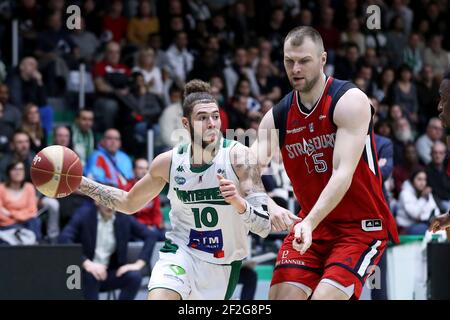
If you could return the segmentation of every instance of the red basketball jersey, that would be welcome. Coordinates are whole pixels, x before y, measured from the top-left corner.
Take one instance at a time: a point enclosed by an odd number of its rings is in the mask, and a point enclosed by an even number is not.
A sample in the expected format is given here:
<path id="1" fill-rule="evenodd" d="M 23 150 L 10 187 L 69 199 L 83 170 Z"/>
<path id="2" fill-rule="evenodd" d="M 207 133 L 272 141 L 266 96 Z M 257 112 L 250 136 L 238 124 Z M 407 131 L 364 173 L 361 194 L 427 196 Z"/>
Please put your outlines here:
<path id="1" fill-rule="evenodd" d="M 330 179 L 333 169 L 333 157 L 337 128 L 333 121 L 333 111 L 338 100 L 348 89 L 356 87 L 350 82 L 338 80 L 329 76 L 322 94 L 315 106 L 309 111 L 299 102 L 298 93 L 294 91 L 287 95 L 273 110 L 275 126 L 279 130 L 280 146 L 283 158 L 284 166 L 293 186 L 294 192 L 301 206 L 300 217 L 304 218 L 313 207 Z M 383 195 L 381 175 L 378 164 L 373 131 L 370 125 L 366 139 L 365 148 L 355 171 L 351 185 L 341 201 L 328 215 L 321 224 L 361 226 L 362 230 L 380 232 L 398 243 L 398 236 L 395 221 Z"/>

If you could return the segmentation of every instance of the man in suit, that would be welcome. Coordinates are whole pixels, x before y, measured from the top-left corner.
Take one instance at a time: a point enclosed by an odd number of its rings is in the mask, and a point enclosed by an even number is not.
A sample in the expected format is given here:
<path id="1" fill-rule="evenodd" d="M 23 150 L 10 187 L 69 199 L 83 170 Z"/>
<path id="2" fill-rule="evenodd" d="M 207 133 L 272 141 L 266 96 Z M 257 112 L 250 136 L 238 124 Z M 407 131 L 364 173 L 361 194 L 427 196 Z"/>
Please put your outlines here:
<path id="1" fill-rule="evenodd" d="M 60 243 L 81 243 L 83 252 L 82 261 L 83 272 L 82 277 L 82 286 L 85 299 L 92 300 L 98 300 L 100 291 L 120 289 L 119 300 L 130 300 L 135 298 L 142 280 L 141 269 L 150 262 L 151 256 L 156 239 L 156 235 L 138 222 L 134 218 L 121 213 L 117 213 L 113 210 L 101 205 L 89 202 L 77 210 L 58 238 Z M 127 254 L 128 242 L 133 238 L 144 240 L 144 245 L 137 261 L 133 263 L 127 264 Z"/>

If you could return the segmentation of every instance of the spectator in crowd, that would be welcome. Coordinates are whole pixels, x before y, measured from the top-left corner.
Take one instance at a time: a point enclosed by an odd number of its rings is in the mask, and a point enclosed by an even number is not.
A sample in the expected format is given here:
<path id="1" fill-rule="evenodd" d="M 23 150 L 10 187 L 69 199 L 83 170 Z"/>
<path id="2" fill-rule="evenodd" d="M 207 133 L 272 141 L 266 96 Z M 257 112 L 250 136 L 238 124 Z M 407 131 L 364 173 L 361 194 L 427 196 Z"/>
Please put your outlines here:
<path id="1" fill-rule="evenodd" d="M 406 145 L 414 141 L 414 136 L 411 127 L 410 123 L 404 116 L 395 121 L 394 126 L 394 136 L 393 140 L 394 146 L 394 163 L 404 163 L 405 154 L 404 150 Z"/>
<path id="2" fill-rule="evenodd" d="M 21 128 L 22 131 L 27 133 L 30 138 L 30 148 L 34 153 L 38 153 L 41 150 L 47 146 L 47 135 L 41 124 L 41 120 L 38 106 L 32 103 L 28 103 L 24 109 Z"/>
<path id="3" fill-rule="evenodd" d="M 70 37 L 73 42 L 79 49 L 79 59 L 88 64 L 92 63 L 96 57 L 97 51 L 100 45 L 100 43 L 96 35 L 92 32 L 86 29 L 86 23 L 84 18 L 81 15 L 75 23 L 79 23 L 80 28 L 76 28 L 71 32 Z"/>
<path id="4" fill-rule="evenodd" d="M 402 64 L 403 58 L 403 50 L 407 45 L 407 37 L 405 33 L 404 22 L 403 18 L 398 15 L 393 17 L 390 23 L 390 27 L 386 37 L 387 37 L 386 49 L 387 53 L 388 60 L 394 68 L 398 68 Z"/>
<path id="5" fill-rule="evenodd" d="M 22 46 L 25 56 L 29 55 L 33 53 L 36 47 L 37 37 L 40 26 L 40 20 L 41 18 L 40 13 L 41 9 L 38 1 L 34 0 L 30 0 L 26 1 L 19 1 L 16 10 L 16 16 L 19 22 L 19 30 L 20 34 L 21 42 L 27 45 Z"/>
<path id="6" fill-rule="evenodd" d="M 179 137 L 177 134 L 175 137 L 174 133 L 180 133 L 182 132 L 186 134 L 185 138 L 188 138 L 188 134 L 182 125 L 181 119 L 183 116 L 183 112 L 181 103 L 182 101 L 182 89 L 175 84 L 173 84 L 170 89 L 170 98 L 171 104 L 164 109 L 161 116 L 159 120 L 159 124 L 161 129 L 161 139 L 163 144 L 168 147 L 173 147 L 181 141 L 173 140 L 171 139 Z"/>
<path id="7" fill-rule="evenodd" d="M 92 154 L 87 165 L 87 173 L 96 181 L 105 184 L 111 185 L 120 188 L 124 188 L 133 177 L 131 158 L 121 150 L 121 136 L 118 130 L 114 129 L 107 129 L 97 149 Z"/>
<path id="8" fill-rule="evenodd" d="M 155 65 L 162 70 L 164 69 L 171 70 L 169 59 L 166 53 L 162 48 L 161 36 L 157 33 L 153 33 L 149 35 L 148 42 L 148 46 L 154 50 L 154 55 Z"/>
<path id="9" fill-rule="evenodd" d="M 23 162 L 26 168 L 30 168 L 33 159 L 35 154 L 30 149 L 30 139 L 27 133 L 20 131 L 16 131 L 13 136 L 10 145 L 10 151 L 4 155 L 0 159 L 0 181 L 5 181 L 6 177 L 6 169 L 9 164 L 14 161 L 19 161 Z M 25 170 L 25 181 L 31 181 L 29 170 Z"/>
<path id="10" fill-rule="evenodd" d="M 269 99 L 273 101 L 278 101 L 281 96 L 281 87 L 279 86 L 278 79 L 271 74 L 271 64 L 270 59 L 266 58 L 261 58 L 258 63 L 256 71 L 256 77 L 260 93 L 260 96 L 257 98 L 261 101 L 265 99 Z"/>
<path id="11" fill-rule="evenodd" d="M 431 162 L 432 158 L 431 150 L 433 145 L 438 141 L 443 139 L 444 135 L 442 124 L 439 118 L 432 118 L 428 123 L 427 127 L 426 132 L 417 139 L 416 144 L 417 151 L 420 159 L 423 164 L 427 165 Z"/>
<path id="12" fill-rule="evenodd" d="M 127 134 L 122 141 L 125 150 L 129 150 L 136 156 L 146 156 L 146 150 L 147 132 L 150 128 L 154 131 L 155 139 L 159 139 L 160 131 L 158 120 L 164 107 L 163 103 L 159 96 L 151 92 L 149 92 L 145 83 L 144 76 L 138 72 L 134 72 L 132 76 L 132 85 L 130 94 L 123 100 L 130 110 L 131 114 L 131 118 L 124 127 L 124 132 L 133 132 L 133 134 Z"/>
<path id="13" fill-rule="evenodd" d="M 341 43 L 340 42 L 341 37 L 339 29 L 337 29 L 334 25 L 335 10 L 327 5 L 326 7 L 321 8 L 320 19 L 320 24 L 317 26 L 317 30 L 320 34 L 322 36 L 325 49 L 329 55 L 330 63 L 334 63 L 334 56 L 339 48 Z"/>
<path id="14" fill-rule="evenodd" d="M 139 3 L 138 12 L 138 16 L 131 19 L 128 25 L 127 34 L 127 38 L 130 43 L 135 45 L 139 47 L 143 47 L 146 45 L 148 37 L 150 34 L 159 32 L 159 19 L 153 14 L 151 5 L 149 0 L 141 0 Z"/>
<path id="15" fill-rule="evenodd" d="M 73 149 L 78 155 L 84 167 L 85 167 L 90 156 L 93 153 L 95 144 L 94 139 L 93 127 L 94 121 L 94 114 L 92 110 L 84 108 L 77 110 L 76 118 L 74 122 L 71 126 L 71 130 L 72 138 L 71 142 Z"/>
<path id="16" fill-rule="evenodd" d="M 106 46 L 104 60 L 95 64 L 93 72 L 94 81 L 98 97 L 95 102 L 94 106 L 95 118 L 95 124 L 99 126 L 97 130 L 101 132 L 109 128 L 114 127 L 116 120 L 120 110 L 120 98 L 129 94 L 128 85 L 128 78 L 131 74 L 131 70 L 125 65 L 120 63 L 121 52 L 120 45 L 116 42 L 109 42 Z"/>
<path id="17" fill-rule="evenodd" d="M 100 291 L 120 289 L 119 300 L 131 300 L 135 298 L 142 281 L 142 268 L 150 263 L 151 254 L 156 240 L 154 235 L 144 226 L 139 223 L 132 217 L 112 210 L 101 205 L 95 205 L 90 201 L 75 212 L 73 216 L 60 235 L 59 242 L 64 244 L 75 243 L 81 243 L 83 256 L 82 257 L 82 286 L 85 299 L 92 300 L 98 300 Z M 128 242 L 135 238 L 144 241 L 144 245 L 137 261 L 129 264 L 127 260 Z"/>
<path id="18" fill-rule="evenodd" d="M 155 51 L 151 48 L 147 48 L 139 50 L 138 59 L 138 65 L 131 70 L 134 72 L 139 72 L 143 75 L 147 91 L 157 95 L 161 97 L 163 96 L 163 84 L 161 71 L 159 67 L 155 65 Z"/>
<path id="19" fill-rule="evenodd" d="M 337 56 L 336 59 L 334 74 L 334 77 L 345 80 L 351 80 L 356 76 L 358 68 L 359 51 L 358 46 L 354 43 L 346 43 L 345 46 L 345 56 L 343 57 Z"/>
<path id="20" fill-rule="evenodd" d="M 388 25 L 397 17 L 401 17 L 404 25 L 404 30 L 405 34 L 409 34 L 411 30 L 413 21 L 414 15 L 411 9 L 406 6 L 403 0 L 393 0 L 390 7 L 389 8 L 386 12 L 386 21 Z"/>
<path id="21" fill-rule="evenodd" d="M 166 52 L 170 64 L 173 71 L 173 76 L 178 84 L 184 84 L 186 80 L 189 73 L 193 68 L 194 56 L 188 51 L 188 37 L 186 32 L 181 31 L 176 33 L 174 41 L 170 46 Z"/>
<path id="22" fill-rule="evenodd" d="M 36 59 L 32 57 L 24 57 L 21 61 L 18 69 L 13 70 L 12 72 L 8 74 L 7 83 L 10 90 L 10 102 L 22 110 L 25 104 L 31 102 L 41 107 L 47 104 L 47 100 L 46 89 L 45 89 L 42 76 L 38 69 L 38 64 Z"/>
<path id="23" fill-rule="evenodd" d="M 426 171 L 428 179 L 428 185 L 432 188 L 433 196 L 441 212 L 446 213 L 450 208 L 450 179 L 446 173 L 446 168 L 444 164 L 446 156 L 447 150 L 447 146 L 440 141 L 436 141 L 433 145 L 431 149 L 431 161 L 426 168 Z"/>
<path id="24" fill-rule="evenodd" d="M 413 172 L 423 168 L 419 161 L 417 151 L 415 145 L 411 142 L 406 144 L 404 151 L 404 158 L 403 162 L 396 164 L 393 171 L 394 185 L 395 195 L 396 197 L 400 193 L 403 182 L 409 178 Z M 394 154 L 394 162 L 396 160 Z"/>
<path id="25" fill-rule="evenodd" d="M 225 82 L 227 93 L 227 98 L 232 97 L 235 91 L 238 81 L 241 77 L 245 77 L 249 80 L 250 84 L 251 93 L 255 96 L 259 96 L 260 94 L 254 71 L 248 67 L 247 54 L 246 49 L 241 47 L 235 48 L 233 63 L 229 66 L 225 68 L 223 72 L 224 74 Z"/>
<path id="26" fill-rule="evenodd" d="M 450 67 L 448 52 L 442 48 L 442 35 L 436 34 L 431 37 L 429 45 L 424 51 L 424 63 L 431 66 L 435 75 L 440 79 L 442 78 L 444 74 Z"/>
<path id="27" fill-rule="evenodd" d="M 399 76 L 397 81 L 394 85 L 393 90 L 393 102 L 400 105 L 408 118 L 414 124 L 418 122 L 418 116 L 417 114 L 419 106 L 418 105 L 417 89 L 413 81 L 413 75 L 411 69 L 407 65 L 403 65 L 398 69 Z"/>
<path id="28" fill-rule="evenodd" d="M 20 110 L 15 106 L 9 102 L 9 87 L 5 84 L 0 84 L 0 102 L 3 106 L 3 121 L 13 128 L 15 130 L 19 129 L 21 122 L 22 115 Z"/>
<path id="29" fill-rule="evenodd" d="M 422 49 L 420 46 L 420 35 L 417 33 L 411 33 L 409 36 L 408 45 L 403 51 L 403 63 L 407 65 L 412 71 L 416 77 L 422 69 L 423 64 L 422 53 Z"/>
<path id="30" fill-rule="evenodd" d="M 360 54 L 363 55 L 365 54 L 365 38 L 363 34 L 361 33 L 360 28 L 360 22 L 357 17 L 352 17 L 348 22 L 347 29 L 343 32 L 341 34 L 340 42 L 343 43 L 347 43 L 349 42 L 357 44 Z"/>
<path id="31" fill-rule="evenodd" d="M 250 82 L 247 78 L 243 77 L 242 77 L 237 82 L 234 96 L 238 97 L 241 96 L 246 98 L 247 104 L 247 112 L 259 112 L 260 108 L 260 102 L 252 95 L 251 90 L 251 86 Z"/>
<path id="32" fill-rule="evenodd" d="M 421 123 L 426 124 L 426 120 L 433 118 L 438 116 L 438 112 L 436 107 L 439 101 L 439 84 L 435 81 L 434 76 L 433 69 L 428 65 L 424 65 L 421 73 L 420 78 L 417 84 L 417 92 L 419 107 L 419 115 Z"/>
<path id="33" fill-rule="evenodd" d="M 152 232 L 156 235 L 157 241 L 165 241 L 165 228 L 163 218 L 161 211 L 160 202 L 160 197 L 158 196 L 140 210 L 133 215 L 137 220 L 139 222 L 144 225 Z M 145 177 L 149 169 L 149 164 L 147 160 L 143 158 L 136 158 L 133 163 L 133 172 L 135 177 L 127 186 L 124 190 L 128 191 L 140 180 Z"/>
<path id="34" fill-rule="evenodd" d="M 8 152 L 9 146 L 9 142 L 11 139 L 14 133 L 14 129 L 11 125 L 11 124 L 5 121 L 4 118 L 4 106 L 0 101 L 0 156 L 5 153 Z"/>
<path id="35" fill-rule="evenodd" d="M 55 145 L 59 145 L 72 149 L 71 142 L 71 133 L 69 129 L 69 128 L 63 125 L 59 125 L 54 128 L 53 133 L 53 144 Z"/>
<path id="36" fill-rule="evenodd" d="M 5 183 L 0 184 L 0 230 L 15 228 L 25 228 L 31 230 L 35 235 L 37 240 L 39 240 L 41 235 L 40 228 L 40 222 L 37 216 L 37 204 L 36 191 L 34 187 L 31 183 L 25 181 L 25 172 L 27 169 L 22 161 L 14 161 L 9 163 L 5 171 L 6 178 Z"/>
<path id="37" fill-rule="evenodd" d="M 35 53 L 38 59 L 40 70 L 42 71 L 46 92 L 51 96 L 63 96 L 65 89 L 65 85 L 68 78 L 70 68 L 75 66 L 75 62 L 79 57 L 79 49 L 72 40 L 64 27 L 63 29 L 62 14 L 60 11 L 53 11 L 47 18 L 47 29 L 39 33 L 36 51 Z"/>
<path id="38" fill-rule="evenodd" d="M 439 210 L 433 197 L 431 188 L 427 184 L 427 175 L 424 170 L 414 171 L 409 180 L 408 179 L 403 183 L 401 192 L 399 196 L 396 219 L 401 232 L 402 233 L 413 235 L 424 235 L 427 229 L 431 218 L 439 215 Z"/>
<path id="39" fill-rule="evenodd" d="M 375 96 L 380 102 L 389 103 L 392 101 L 393 92 L 393 88 L 395 80 L 395 71 L 392 67 L 388 67 L 384 69 L 383 70 L 381 74 L 377 92 L 376 92 Z"/>
<path id="40" fill-rule="evenodd" d="M 102 20 L 102 24 L 104 33 L 104 38 L 108 41 L 113 41 L 119 43 L 124 42 L 125 38 L 124 37 L 127 31 L 128 22 L 127 18 L 122 15 L 123 7 L 122 0 L 113 0 L 110 4 L 109 10 Z"/>

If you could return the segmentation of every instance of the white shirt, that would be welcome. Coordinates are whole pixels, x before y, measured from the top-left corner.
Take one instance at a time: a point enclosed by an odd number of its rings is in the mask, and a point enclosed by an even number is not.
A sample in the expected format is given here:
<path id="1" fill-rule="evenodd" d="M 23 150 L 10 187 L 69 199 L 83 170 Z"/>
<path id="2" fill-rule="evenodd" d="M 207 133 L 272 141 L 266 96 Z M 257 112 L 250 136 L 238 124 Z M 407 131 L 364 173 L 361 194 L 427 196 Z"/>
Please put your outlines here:
<path id="1" fill-rule="evenodd" d="M 113 215 L 111 219 L 105 220 L 99 211 L 97 214 L 98 221 L 97 228 L 97 232 L 95 253 L 94 257 L 93 262 L 101 264 L 108 266 L 109 264 L 111 255 L 115 252 L 116 248 L 116 241 L 114 231 L 114 226 L 115 216 Z"/>
<path id="2" fill-rule="evenodd" d="M 174 76 L 184 82 L 186 79 L 188 74 L 193 68 L 193 64 L 194 60 L 193 55 L 189 53 L 187 49 L 179 50 L 173 43 L 166 52 L 171 66 L 174 72 Z"/>
<path id="3" fill-rule="evenodd" d="M 157 95 L 162 96 L 163 92 L 163 84 L 161 71 L 159 67 L 153 67 L 152 70 L 146 70 L 137 66 L 135 67 L 134 67 L 132 71 L 135 72 L 135 71 L 139 72 L 143 75 L 146 86 L 147 85 L 152 82 L 152 85 L 148 87 L 150 87 L 149 92 L 153 93 Z"/>

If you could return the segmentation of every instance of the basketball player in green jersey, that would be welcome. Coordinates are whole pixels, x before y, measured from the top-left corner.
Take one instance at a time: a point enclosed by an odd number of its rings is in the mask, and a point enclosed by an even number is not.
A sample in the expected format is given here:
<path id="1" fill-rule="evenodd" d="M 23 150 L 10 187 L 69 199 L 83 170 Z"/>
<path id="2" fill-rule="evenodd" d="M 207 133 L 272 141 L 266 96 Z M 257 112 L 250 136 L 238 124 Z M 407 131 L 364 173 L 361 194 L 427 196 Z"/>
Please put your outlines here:
<path id="1" fill-rule="evenodd" d="M 227 299 L 231 297 L 238 280 L 241 262 L 249 253 L 248 231 L 265 238 L 270 231 L 271 227 L 267 206 L 268 198 L 264 190 L 254 156 L 248 148 L 238 142 L 222 138 L 220 132 L 221 124 L 217 102 L 211 95 L 209 84 L 198 80 L 193 80 L 186 84 L 182 123 L 190 133 L 191 142 L 159 155 L 152 162 L 148 173 L 128 192 L 100 184 L 84 177 L 80 186 L 80 191 L 106 206 L 118 211 L 130 214 L 136 212 L 161 192 L 165 185 L 169 185 L 168 197 L 171 204 L 170 218 L 172 230 L 166 234 L 167 240 L 160 253 L 160 259 L 153 268 L 149 286 L 149 299 Z"/>

